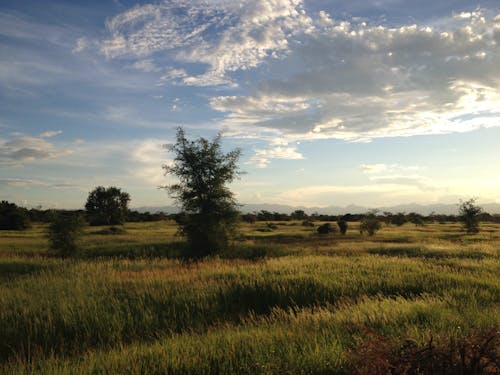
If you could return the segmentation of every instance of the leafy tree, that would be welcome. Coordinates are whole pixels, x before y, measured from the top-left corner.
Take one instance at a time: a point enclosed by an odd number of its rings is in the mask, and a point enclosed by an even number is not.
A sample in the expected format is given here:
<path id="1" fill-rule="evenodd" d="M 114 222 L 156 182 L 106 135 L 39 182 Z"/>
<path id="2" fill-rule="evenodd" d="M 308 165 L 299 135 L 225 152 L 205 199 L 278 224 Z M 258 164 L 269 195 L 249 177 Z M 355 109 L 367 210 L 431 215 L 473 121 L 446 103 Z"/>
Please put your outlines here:
<path id="1" fill-rule="evenodd" d="M 338 226 L 342 235 L 345 235 L 347 231 L 348 227 L 348 225 L 347 221 L 343 220 L 338 220 L 337 223 Z"/>
<path id="2" fill-rule="evenodd" d="M 179 179 L 178 183 L 164 187 L 181 205 L 185 213 L 178 222 L 181 228 L 181 233 L 187 237 L 189 252 L 188 256 L 201 257 L 226 249 L 230 239 L 235 231 L 238 219 L 237 205 L 233 194 L 226 185 L 240 176 L 237 164 L 241 151 L 237 149 L 224 154 L 221 149 L 221 138 L 220 134 L 212 141 L 202 138 L 192 141 L 187 140 L 182 128 L 178 128 L 175 143 L 166 147 L 176 155 L 173 164 L 163 166 L 166 174 L 174 175 Z"/>
<path id="3" fill-rule="evenodd" d="M 15 204 L 7 201 L 0 201 L 0 230 L 21 230 L 26 229 L 30 227 L 30 223 L 26 208 L 19 207 Z"/>
<path id="4" fill-rule="evenodd" d="M 367 232 L 368 236 L 373 236 L 381 227 L 381 223 L 379 219 L 378 219 L 376 215 L 377 212 L 378 211 L 374 210 L 365 215 L 365 217 L 361 220 L 360 227 L 360 232 L 362 233 Z"/>
<path id="5" fill-rule="evenodd" d="M 99 186 L 89 193 L 85 207 L 90 225 L 112 225 L 123 224 L 127 214 L 130 197 L 128 193 L 122 192 L 119 188 L 113 187 L 106 188 L 102 186 Z"/>
<path id="6" fill-rule="evenodd" d="M 304 210 L 294 210 L 290 215 L 291 219 L 294 220 L 304 220 L 308 217 Z"/>
<path id="7" fill-rule="evenodd" d="M 468 199 L 470 200 L 460 202 L 459 211 L 459 219 L 463 224 L 465 229 L 469 234 L 478 233 L 479 231 L 480 215 L 483 209 L 475 204 L 475 198 Z"/>
<path id="8" fill-rule="evenodd" d="M 424 217 L 418 213 L 412 212 L 407 215 L 408 216 L 408 220 L 416 226 L 424 226 L 425 224 Z"/>
<path id="9" fill-rule="evenodd" d="M 391 216 L 391 224 L 398 225 L 396 226 L 401 226 L 407 222 L 407 220 L 405 214 L 401 212 Z"/>
<path id="10" fill-rule="evenodd" d="M 48 229 L 48 236 L 50 248 L 56 250 L 64 257 L 75 256 L 79 254 L 79 240 L 83 233 L 83 229 L 85 225 L 85 222 L 81 215 L 69 213 L 53 212 Z"/>

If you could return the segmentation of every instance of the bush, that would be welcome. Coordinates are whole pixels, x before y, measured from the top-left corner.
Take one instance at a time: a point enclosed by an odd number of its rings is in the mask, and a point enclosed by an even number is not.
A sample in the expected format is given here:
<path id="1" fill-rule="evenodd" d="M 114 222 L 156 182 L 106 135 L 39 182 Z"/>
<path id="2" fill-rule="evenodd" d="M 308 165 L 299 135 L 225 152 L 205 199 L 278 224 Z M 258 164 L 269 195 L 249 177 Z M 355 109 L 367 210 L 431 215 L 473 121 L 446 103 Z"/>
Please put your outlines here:
<path id="1" fill-rule="evenodd" d="M 360 226 L 360 233 L 362 233 L 362 235 L 365 231 L 369 236 L 373 236 L 381 227 L 381 223 L 374 213 L 370 213 L 365 216 L 361 221 Z"/>
<path id="2" fill-rule="evenodd" d="M 325 223 L 321 225 L 317 228 L 318 235 L 319 234 L 325 234 L 334 233 L 336 230 L 337 229 L 330 224 L 331 223 Z"/>
<path id="3" fill-rule="evenodd" d="M 496 330 L 477 332 L 456 339 L 452 338 L 447 344 L 434 344 L 432 337 L 423 348 L 413 341 L 408 340 L 402 345 L 398 345 L 387 337 L 364 329 L 364 340 L 354 349 L 351 373 L 356 374 L 498 374 L 500 370 L 500 333 Z"/>
<path id="4" fill-rule="evenodd" d="M 302 226 L 307 227 L 313 227 L 315 226 L 313 222 L 309 220 L 305 220 L 302 222 Z"/>
<path id="5" fill-rule="evenodd" d="M 348 227 L 348 225 L 347 221 L 343 220 L 338 220 L 337 223 L 338 226 L 342 235 L 345 235 L 347 231 Z"/>
<path id="6" fill-rule="evenodd" d="M 59 252 L 63 257 L 76 256 L 79 252 L 79 239 L 83 233 L 83 229 L 86 223 L 81 216 L 72 214 L 70 215 L 58 212 L 53 214 L 48 230 L 48 236 L 50 248 Z"/>
<path id="7" fill-rule="evenodd" d="M 2 201 L 0 204 L 0 230 L 21 230 L 26 229 L 30 227 L 30 223 L 28 215 L 26 209 L 19 207 L 15 204 L 7 201 Z"/>
<path id="8" fill-rule="evenodd" d="M 396 226 L 401 226 L 407 222 L 407 220 L 405 214 L 401 212 L 391 216 L 391 224 L 398 225 Z"/>

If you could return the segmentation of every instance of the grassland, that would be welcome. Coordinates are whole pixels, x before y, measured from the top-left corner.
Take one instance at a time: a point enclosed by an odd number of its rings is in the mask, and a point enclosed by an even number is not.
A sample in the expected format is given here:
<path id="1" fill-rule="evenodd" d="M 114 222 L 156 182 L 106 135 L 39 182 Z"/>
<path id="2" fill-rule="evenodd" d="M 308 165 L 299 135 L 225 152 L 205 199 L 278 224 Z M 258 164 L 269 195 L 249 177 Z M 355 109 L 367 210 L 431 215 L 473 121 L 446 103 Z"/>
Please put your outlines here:
<path id="1" fill-rule="evenodd" d="M 100 228 L 88 228 L 82 244 L 83 254 L 80 259 L 60 259 L 49 251 L 43 224 L 21 232 L 2 231 L 0 239 L 0 373 L 13 374 L 42 373 L 65 374 L 115 373 L 200 374 L 233 373 L 244 374 L 269 373 L 351 373 L 357 356 L 374 337 L 389 341 L 396 347 L 410 343 L 422 348 L 431 341 L 438 346 L 481 332 L 499 331 L 500 322 L 500 225 L 484 224 L 478 235 L 464 235 L 457 224 L 431 224 L 420 228 L 407 223 L 403 227 L 386 226 L 374 237 L 361 236 L 352 223 L 347 235 L 319 236 L 299 222 L 274 223 L 273 230 L 265 223 L 246 224 L 232 251 L 195 263 L 180 259 L 183 245 L 172 222 L 127 223 L 123 234 L 109 235 Z"/>

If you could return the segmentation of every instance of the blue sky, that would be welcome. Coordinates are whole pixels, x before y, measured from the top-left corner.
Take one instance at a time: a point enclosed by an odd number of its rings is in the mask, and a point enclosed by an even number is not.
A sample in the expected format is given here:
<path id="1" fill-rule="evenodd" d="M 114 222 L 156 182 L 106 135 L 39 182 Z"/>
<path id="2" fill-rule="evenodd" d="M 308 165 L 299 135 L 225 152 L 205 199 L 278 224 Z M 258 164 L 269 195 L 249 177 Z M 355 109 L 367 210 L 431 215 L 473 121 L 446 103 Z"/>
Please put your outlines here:
<path id="1" fill-rule="evenodd" d="M 232 186 L 241 203 L 274 203 L 310 206 L 359 204 L 372 207 L 411 203 L 453 203 L 475 196 L 482 202 L 500 202 L 500 3 L 496 1 L 402 1 L 398 0 L 358 1 L 255 0 L 99 1 L 1 1 L 0 7 L 0 198 L 28 206 L 82 208 L 89 191 L 97 185 L 118 186 L 132 195 L 131 207 L 171 204 L 166 192 L 156 187 L 175 181 L 163 175 L 161 165 L 172 161 L 162 145 L 174 140 L 176 126 L 184 126 L 188 137 L 211 137 L 222 131 L 224 149 L 242 148 L 241 169 L 247 173 Z"/>

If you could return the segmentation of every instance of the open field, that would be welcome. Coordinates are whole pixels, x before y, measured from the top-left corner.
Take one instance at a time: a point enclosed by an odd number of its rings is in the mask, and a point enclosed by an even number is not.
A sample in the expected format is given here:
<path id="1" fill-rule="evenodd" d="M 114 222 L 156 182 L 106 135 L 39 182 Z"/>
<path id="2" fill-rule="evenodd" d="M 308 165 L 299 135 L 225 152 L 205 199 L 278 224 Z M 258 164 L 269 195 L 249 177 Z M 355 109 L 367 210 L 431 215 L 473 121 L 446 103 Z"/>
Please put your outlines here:
<path id="1" fill-rule="evenodd" d="M 143 373 L 204 374 L 227 373 L 249 374 L 262 373 L 353 373 L 361 355 L 373 356 L 373 339 L 382 347 L 385 339 L 395 347 L 411 344 L 419 348 L 427 345 L 446 346 L 452 341 L 498 331 L 500 324 L 500 224 L 483 224 L 478 235 L 465 235 L 457 224 L 385 226 L 373 237 L 360 236 L 356 223 L 351 223 L 347 235 L 317 236 L 315 231 L 296 222 L 274 223 L 273 230 L 264 222 L 243 225 L 241 238 L 233 251 L 195 263 L 182 261 L 179 257 L 183 244 L 173 222 L 126 223 L 126 233 L 114 235 L 100 234 L 101 227 L 88 227 L 83 242 L 83 256 L 78 260 L 57 258 L 48 250 L 44 226 L 38 225 L 27 231 L 2 231 L 0 240 L 0 374 L 27 373 Z M 493 349 L 499 351 L 497 337 Z"/>

